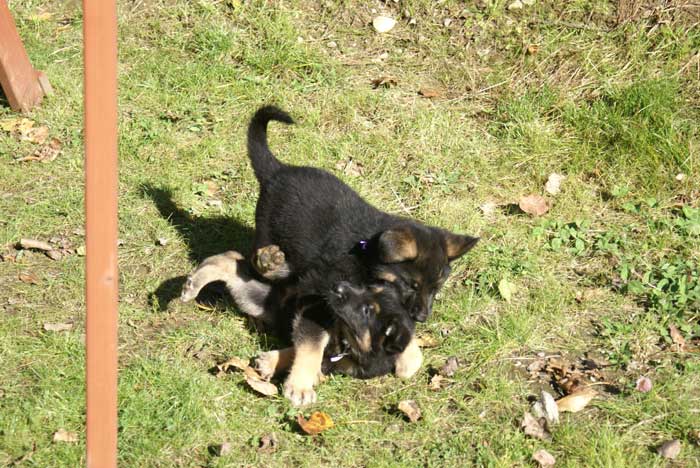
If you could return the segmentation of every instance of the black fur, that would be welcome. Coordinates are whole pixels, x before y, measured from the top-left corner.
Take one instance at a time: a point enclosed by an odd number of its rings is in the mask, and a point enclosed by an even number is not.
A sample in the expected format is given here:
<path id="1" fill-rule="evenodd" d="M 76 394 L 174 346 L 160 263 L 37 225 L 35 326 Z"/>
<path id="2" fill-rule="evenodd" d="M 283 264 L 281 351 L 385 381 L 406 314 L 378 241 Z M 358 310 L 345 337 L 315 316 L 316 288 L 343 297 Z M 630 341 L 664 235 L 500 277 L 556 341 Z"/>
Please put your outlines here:
<path id="1" fill-rule="evenodd" d="M 298 274 L 313 270 L 322 271 L 329 265 L 343 267 L 342 274 L 355 283 L 370 284 L 379 281 L 391 282 L 399 289 L 402 302 L 414 320 L 425 321 L 430 313 L 434 296 L 449 272 L 449 263 L 475 246 L 478 238 L 454 234 L 438 228 L 427 226 L 417 221 L 392 215 L 379 210 L 364 201 L 355 191 L 328 172 L 317 168 L 293 166 L 280 162 L 270 151 L 267 142 L 267 125 L 270 120 L 293 123 L 288 114 L 276 107 L 268 106 L 258 110 L 252 118 L 248 132 L 248 148 L 251 161 L 260 185 L 260 194 L 256 210 L 255 249 L 272 244 L 279 245 L 284 252 L 291 271 Z"/>

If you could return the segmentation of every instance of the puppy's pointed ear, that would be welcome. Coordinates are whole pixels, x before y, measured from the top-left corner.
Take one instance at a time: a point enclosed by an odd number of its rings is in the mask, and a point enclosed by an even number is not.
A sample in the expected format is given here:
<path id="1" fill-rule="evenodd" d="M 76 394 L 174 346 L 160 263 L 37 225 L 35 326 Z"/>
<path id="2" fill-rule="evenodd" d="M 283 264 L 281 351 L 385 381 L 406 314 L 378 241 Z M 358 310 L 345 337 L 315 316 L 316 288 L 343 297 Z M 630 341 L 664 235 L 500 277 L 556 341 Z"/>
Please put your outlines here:
<path id="1" fill-rule="evenodd" d="M 479 240 L 479 238 L 466 235 L 460 235 L 447 231 L 441 230 L 445 240 L 446 250 L 449 262 L 461 256 L 473 248 Z"/>
<path id="2" fill-rule="evenodd" d="M 379 236 L 378 243 L 378 250 L 380 262 L 389 264 L 402 262 L 415 259 L 418 254 L 418 249 L 416 240 L 412 231 L 408 228 L 403 227 L 386 230 Z"/>

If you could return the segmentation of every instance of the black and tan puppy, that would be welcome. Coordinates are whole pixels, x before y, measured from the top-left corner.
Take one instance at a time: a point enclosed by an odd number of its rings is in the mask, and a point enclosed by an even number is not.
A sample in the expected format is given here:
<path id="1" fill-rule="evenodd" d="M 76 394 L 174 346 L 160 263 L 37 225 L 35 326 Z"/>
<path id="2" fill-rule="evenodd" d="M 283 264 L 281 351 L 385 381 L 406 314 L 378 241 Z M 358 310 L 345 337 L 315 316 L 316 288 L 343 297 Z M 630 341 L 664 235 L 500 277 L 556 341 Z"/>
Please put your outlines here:
<path id="1" fill-rule="evenodd" d="M 257 366 L 263 376 L 269 377 L 283 371 L 290 371 L 284 386 L 284 394 L 295 405 L 311 404 L 317 398 L 313 387 L 322 373 L 338 372 L 361 378 L 368 378 L 393 372 L 403 378 L 412 376 L 422 364 L 422 354 L 413 339 L 414 323 L 405 313 L 395 288 L 382 286 L 357 286 L 344 281 L 338 282 L 330 289 L 323 289 L 325 282 L 318 277 L 304 276 L 294 283 L 267 284 L 253 278 L 242 255 L 231 251 L 205 259 L 189 276 L 182 290 L 181 299 L 186 302 L 193 299 L 206 284 L 215 281 L 223 281 L 239 307 L 243 312 L 263 321 L 284 338 L 291 338 L 292 347 L 263 353 L 257 360 Z"/>
<path id="2" fill-rule="evenodd" d="M 380 281 L 391 283 L 399 290 L 402 303 L 414 320 L 424 322 L 431 312 L 433 299 L 450 272 L 449 263 L 464 254 L 476 244 L 478 238 L 457 234 L 410 219 L 392 215 L 379 210 L 367 203 L 352 189 L 328 172 L 317 168 L 286 165 L 278 160 L 270 151 L 267 141 L 267 125 L 271 119 L 289 124 L 294 123 L 289 115 L 276 107 L 268 106 L 258 110 L 251 120 L 248 131 L 248 151 L 254 171 L 260 185 L 260 193 L 256 209 L 256 230 L 254 248 L 257 254 L 254 264 L 263 276 L 273 280 L 291 274 L 302 274 L 310 270 L 325 271 L 328 267 L 343 268 L 342 274 L 356 284 L 371 284 Z M 284 255 L 278 250 L 268 251 L 271 245 L 279 246 Z M 274 267 L 271 274 L 266 274 L 271 262 Z"/>

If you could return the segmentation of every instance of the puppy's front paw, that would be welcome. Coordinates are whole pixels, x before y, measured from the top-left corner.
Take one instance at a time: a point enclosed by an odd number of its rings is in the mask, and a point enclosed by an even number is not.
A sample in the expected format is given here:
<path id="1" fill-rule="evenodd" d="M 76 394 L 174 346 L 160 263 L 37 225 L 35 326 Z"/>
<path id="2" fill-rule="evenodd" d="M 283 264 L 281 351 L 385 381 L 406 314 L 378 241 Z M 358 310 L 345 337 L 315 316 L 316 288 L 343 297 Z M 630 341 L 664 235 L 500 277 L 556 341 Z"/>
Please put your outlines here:
<path id="1" fill-rule="evenodd" d="M 269 380 L 273 377 L 276 372 L 278 364 L 280 357 L 280 352 L 276 350 L 261 353 L 255 360 L 255 368 L 258 372 L 265 380 Z"/>
<path id="2" fill-rule="evenodd" d="M 316 402 L 317 398 L 315 390 L 313 389 L 313 385 L 307 382 L 302 382 L 295 380 L 291 374 L 284 385 L 284 396 L 291 401 L 293 406 L 301 406 L 314 403 Z"/>

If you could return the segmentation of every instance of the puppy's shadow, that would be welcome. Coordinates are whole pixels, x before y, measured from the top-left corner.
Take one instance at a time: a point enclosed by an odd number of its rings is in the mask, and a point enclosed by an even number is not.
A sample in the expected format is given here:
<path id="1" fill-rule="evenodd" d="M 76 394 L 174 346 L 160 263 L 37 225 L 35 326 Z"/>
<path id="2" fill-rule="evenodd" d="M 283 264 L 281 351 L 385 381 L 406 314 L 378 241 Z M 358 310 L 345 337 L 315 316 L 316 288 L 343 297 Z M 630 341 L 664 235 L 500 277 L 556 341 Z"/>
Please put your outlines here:
<path id="1" fill-rule="evenodd" d="M 222 253 L 229 250 L 236 250 L 247 256 L 253 242 L 254 230 L 237 219 L 225 216 L 203 217 L 193 215 L 177 205 L 174 200 L 170 189 L 149 184 L 143 184 L 140 189 L 143 196 L 152 199 L 162 217 L 168 220 L 188 246 L 189 258 L 195 263 L 199 263 L 209 256 Z M 167 309 L 169 303 L 179 297 L 183 285 L 186 279 L 184 275 L 164 280 L 153 293 L 152 302 L 157 301 L 158 309 L 162 311 Z M 215 284 L 206 287 L 200 295 L 208 300 L 217 297 L 221 300 L 227 300 L 227 294 Z"/>

